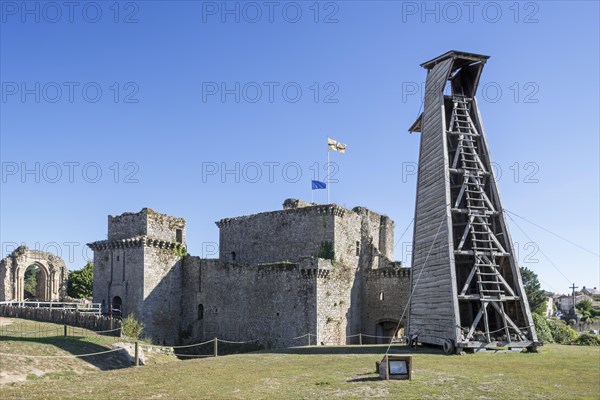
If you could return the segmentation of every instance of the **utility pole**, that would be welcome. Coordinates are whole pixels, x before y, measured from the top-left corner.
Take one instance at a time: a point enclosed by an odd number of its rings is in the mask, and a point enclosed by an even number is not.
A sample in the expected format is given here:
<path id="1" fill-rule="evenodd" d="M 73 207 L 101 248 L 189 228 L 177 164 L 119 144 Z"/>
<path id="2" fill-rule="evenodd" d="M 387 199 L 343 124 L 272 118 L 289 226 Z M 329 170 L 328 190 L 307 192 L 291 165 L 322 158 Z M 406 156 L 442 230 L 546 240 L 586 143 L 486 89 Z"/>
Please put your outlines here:
<path id="1" fill-rule="evenodd" d="M 579 288 L 574 285 L 574 282 L 570 288 L 572 289 L 572 295 L 573 311 L 573 315 L 576 316 L 575 299 L 575 289 L 577 289 Z"/>

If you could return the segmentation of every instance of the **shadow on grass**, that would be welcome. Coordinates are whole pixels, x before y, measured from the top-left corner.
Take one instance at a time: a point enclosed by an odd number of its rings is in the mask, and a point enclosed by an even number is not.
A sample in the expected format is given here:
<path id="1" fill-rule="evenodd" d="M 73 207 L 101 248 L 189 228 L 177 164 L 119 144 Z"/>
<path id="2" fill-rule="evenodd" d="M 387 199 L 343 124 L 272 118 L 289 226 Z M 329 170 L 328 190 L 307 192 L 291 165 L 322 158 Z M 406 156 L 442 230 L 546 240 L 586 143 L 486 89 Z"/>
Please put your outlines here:
<path id="1" fill-rule="evenodd" d="M 73 355 L 96 353 L 112 350 L 109 347 L 103 346 L 89 341 L 82 337 L 65 336 L 58 336 L 38 338 L 23 338 L 7 336 L 0 336 L 0 341 L 12 341 L 22 343 L 32 343 L 52 345 Z M 91 356 L 77 357 L 102 370 L 110 370 L 130 367 L 131 365 L 127 357 L 119 351 Z M 56 360 L 64 360 L 64 358 L 56 358 Z M 33 357 L 37 354 L 31 354 Z"/>
<path id="2" fill-rule="evenodd" d="M 325 346 L 295 347 L 283 349 L 269 349 L 258 351 L 261 353 L 296 354 L 302 355 L 319 354 L 364 354 L 385 355 L 388 345 L 366 345 L 362 346 L 356 345 L 349 345 L 347 346 Z M 440 348 L 434 347 L 422 347 L 414 348 L 401 345 L 392 345 L 388 354 L 434 354 L 439 355 L 444 354 Z"/>
<path id="3" fill-rule="evenodd" d="M 312 346 L 294 347 L 278 349 L 266 349 L 257 344 L 231 344 L 218 342 L 218 356 L 247 353 L 307 355 L 340 355 L 359 354 L 379 356 L 383 357 L 387 350 L 388 345 L 362 345 L 326 346 Z M 210 357 L 214 356 L 214 342 L 205 344 L 181 349 L 175 349 L 175 355 L 181 360 Z M 403 345 L 393 345 L 390 349 L 389 354 L 400 354 L 405 355 L 414 354 L 425 354 L 444 355 L 443 351 L 438 347 L 429 347 L 421 346 L 417 348 L 408 347 Z"/>
<path id="4" fill-rule="evenodd" d="M 183 348 L 175 348 L 175 355 L 181 360 L 187 360 L 197 358 L 214 357 L 214 342 L 211 342 L 198 346 Z M 253 343 L 240 344 L 219 342 L 217 350 L 219 356 L 247 353 L 259 351 L 263 349 L 263 346 Z"/>
<path id="5" fill-rule="evenodd" d="M 373 376 L 371 377 L 357 378 L 346 381 L 349 382 L 353 382 L 351 383 L 362 382 L 369 382 L 380 381 L 382 380 L 378 377 L 380 376 Z"/>

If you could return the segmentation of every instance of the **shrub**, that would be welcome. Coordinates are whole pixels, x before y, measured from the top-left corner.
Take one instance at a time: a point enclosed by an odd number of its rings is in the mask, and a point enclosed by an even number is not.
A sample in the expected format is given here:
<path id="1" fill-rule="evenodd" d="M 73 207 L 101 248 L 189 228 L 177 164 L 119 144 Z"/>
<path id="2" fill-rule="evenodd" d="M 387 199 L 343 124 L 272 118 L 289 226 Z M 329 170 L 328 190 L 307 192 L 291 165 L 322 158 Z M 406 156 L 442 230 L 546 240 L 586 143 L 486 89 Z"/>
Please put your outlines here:
<path id="1" fill-rule="evenodd" d="M 587 334 L 583 334 L 577 338 L 575 342 L 577 345 L 590 346 L 600 346 L 600 335 L 590 334 L 585 333 Z"/>
<path id="2" fill-rule="evenodd" d="M 132 313 L 122 320 L 122 335 L 130 338 L 137 339 L 141 337 L 144 327 L 142 323 L 137 320 L 134 313 Z"/>
<path id="3" fill-rule="evenodd" d="M 547 320 L 548 326 L 551 332 L 553 340 L 557 343 L 562 344 L 570 344 L 574 342 L 578 337 L 578 333 L 569 326 L 562 321 L 558 319 L 553 318 Z"/>
<path id="4" fill-rule="evenodd" d="M 551 330 L 550 330 L 547 319 L 543 316 L 536 313 L 534 313 L 533 316 L 535 327 L 539 341 L 546 343 L 553 343 L 554 341 Z"/>
<path id="5" fill-rule="evenodd" d="M 319 251 L 317 257 L 325 259 L 334 260 L 335 256 L 335 252 L 334 247 L 332 242 L 328 241 L 324 241 L 322 242 L 321 242 Z"/>

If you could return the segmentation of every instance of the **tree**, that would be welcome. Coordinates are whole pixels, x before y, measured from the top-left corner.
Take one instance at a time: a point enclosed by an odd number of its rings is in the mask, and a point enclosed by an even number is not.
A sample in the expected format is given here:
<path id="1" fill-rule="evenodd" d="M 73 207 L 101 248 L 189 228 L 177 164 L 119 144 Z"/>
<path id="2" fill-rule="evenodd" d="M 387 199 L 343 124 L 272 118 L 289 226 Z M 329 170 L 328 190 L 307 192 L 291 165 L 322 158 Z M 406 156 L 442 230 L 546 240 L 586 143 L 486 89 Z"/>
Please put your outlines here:
<path id="1" fill-rule="evenodd" d="M 40 268 L 36 267 L 29 267 L 26 271 L 24 275 L 24 290 L 28 296 L 37 297 L 37 276 Z"/>
<path id="2" fill-rule="evenodd" d="M 593 321 L 593 317 L 597 315 L 598 313 L 594 308 L 591 301 L 589 300 L 584 300 L 582 301 L 576 305 L 576 307 L 579 311 L 581 313 L 582 317 L 583 320 L 589 323 Z"/>
<path id="3" fill-rule="evenodd" d="M 520 270 L 526 295 L 529 303 L 530 308 L 533 313 L 537 313 L 541 315 L 544 315 L 546 311 L 546 293 L 540 288 L 540 284 L 536 273 L 522 266 Z"/>
<path id="4" fill-rule="evenodd" d="M 547 319 L 543 316 L 539 314 L 533 313 L 533 320 L 535 325 L 535 329 L 537 334 L 538 340 L 547 343 L 553 343 L 554 341 L 552 334 L 552 331 L 549 326 Z"/>
<path id="5" fill-rule="evenodd" d="M 72 271 L 68 276 L 67 293 L 70 297 L 77 298 L 84 298 L 92 296 L 93 284 L 93 269 L 94 267 L 92 262 L 88 262 L 81 270 Z"/>

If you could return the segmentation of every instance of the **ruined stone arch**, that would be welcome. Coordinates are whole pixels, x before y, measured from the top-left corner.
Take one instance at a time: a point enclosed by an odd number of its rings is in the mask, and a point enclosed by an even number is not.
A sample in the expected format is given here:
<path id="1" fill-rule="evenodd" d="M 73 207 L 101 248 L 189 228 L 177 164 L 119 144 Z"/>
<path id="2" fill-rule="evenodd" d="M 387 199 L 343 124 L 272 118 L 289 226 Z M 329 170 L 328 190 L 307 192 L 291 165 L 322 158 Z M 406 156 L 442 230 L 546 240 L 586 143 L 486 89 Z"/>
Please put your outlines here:
<path id="1" fill-rule="evenodd" d="M 21 301 L 25 299 L 24 292 L 24 279 L 26 271 L 32 266 L 38 267 L 40 272 L 36 293 L 39 301 L 58 301 L 62 300 L 66 293 L 66 284 L 68 275 L 68 271 L 63 260 L 59 257 L 47 252 L 43 252 L 38 250 L 31 250 L 25 246 L 21 246 L 13 251 L 10 255 L 0 261 L 0 301 Z"/>

